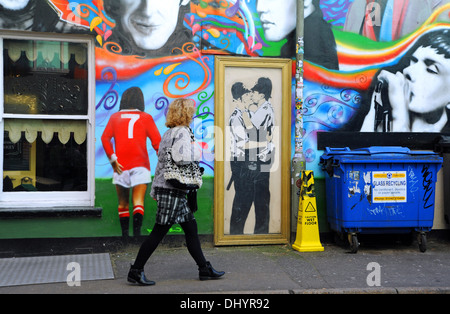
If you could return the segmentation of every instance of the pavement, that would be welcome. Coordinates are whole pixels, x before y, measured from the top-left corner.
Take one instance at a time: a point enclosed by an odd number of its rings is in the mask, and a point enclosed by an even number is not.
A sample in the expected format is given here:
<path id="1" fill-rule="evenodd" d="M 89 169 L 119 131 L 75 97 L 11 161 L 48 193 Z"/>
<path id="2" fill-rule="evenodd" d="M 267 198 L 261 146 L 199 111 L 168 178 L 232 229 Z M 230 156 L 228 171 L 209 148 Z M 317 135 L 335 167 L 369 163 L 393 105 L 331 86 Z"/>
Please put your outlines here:
<path id="1" fill-rule="evenodd" d="M 128 284 L 126 278 L 129 266 L 133 262 L 140 244 L 128 244 L 113 252 L 109 252 L 114 272 L 114 279 L 90 281 L 82 281 L 80 286 L 70 286 L 66 283 L 51 283 L 47 284 L 0 287 L 0 294 L 195 294 L 199 295 L 214 294 L 412 294 L 450 294 L 450 240 L 441 238 L 428 238 L 427 252 L 420 252 L 417 243 L 407 244 L 374 236 L 367 239 L 360 239 L 361 245 L 357 253 L 353 255 L 345 243 L 323 243 L 324 252 L 299 253 L 289 245 L 238 246 L 216 247 L 209 243 L 203 243 L 204 254 L 216 269 L 226 271 L 224 277 L 218 280 L 202 281 L 198 280 L 198 271 L 185 246 L 181 244 L 174 247 L 161 245 L 146 264 L 145 271 L 148 278 L 156 281 L 156 285 L 147 287 Z"/>

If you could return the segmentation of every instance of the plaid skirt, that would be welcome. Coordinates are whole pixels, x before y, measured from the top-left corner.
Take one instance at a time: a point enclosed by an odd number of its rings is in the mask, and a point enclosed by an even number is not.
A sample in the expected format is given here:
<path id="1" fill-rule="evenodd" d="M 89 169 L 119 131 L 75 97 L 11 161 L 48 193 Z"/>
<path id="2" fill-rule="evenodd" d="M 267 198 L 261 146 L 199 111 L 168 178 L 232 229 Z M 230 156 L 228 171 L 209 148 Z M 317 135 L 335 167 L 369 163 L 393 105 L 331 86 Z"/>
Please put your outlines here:
<path id="1" fill-rule="evenodd" d="M 194 216 L 189 207 L 187 202 L 186 193 L 182 191 L 174 189 L 155 188 L 155 192 L 157 204 L 156 223 L 163 225 L 170 225 L 183 223 L 194 219 Z"/>

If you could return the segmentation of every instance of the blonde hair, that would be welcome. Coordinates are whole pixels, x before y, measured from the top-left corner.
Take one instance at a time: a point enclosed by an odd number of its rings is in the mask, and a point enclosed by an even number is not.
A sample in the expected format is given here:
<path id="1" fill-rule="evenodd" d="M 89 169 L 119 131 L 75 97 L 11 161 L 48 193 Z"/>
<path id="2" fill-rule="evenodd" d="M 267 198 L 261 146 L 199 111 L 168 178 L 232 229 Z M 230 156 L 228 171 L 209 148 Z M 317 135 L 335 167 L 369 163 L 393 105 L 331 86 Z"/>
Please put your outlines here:
<path id="1" fill-rule="evenodd" d="M 178 126 L 189 126 L 191 122 L 195 112 L 195 102 L 190 99 L 181 98 L 177 99 L 170 104 L 168 110 L 166 117 L 166 121 L 165 125 L 170 128 Z"/>

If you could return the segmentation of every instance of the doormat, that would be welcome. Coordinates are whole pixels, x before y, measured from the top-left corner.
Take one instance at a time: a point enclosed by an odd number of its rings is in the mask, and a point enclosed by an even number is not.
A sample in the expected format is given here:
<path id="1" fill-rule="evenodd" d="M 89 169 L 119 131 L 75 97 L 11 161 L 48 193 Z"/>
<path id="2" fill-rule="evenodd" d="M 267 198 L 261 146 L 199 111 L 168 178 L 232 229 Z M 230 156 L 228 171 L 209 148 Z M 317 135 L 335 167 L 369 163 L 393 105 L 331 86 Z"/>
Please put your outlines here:
<path id="1" fill-rule="evenodd" d="M 19 258 L 8 258 L 0 259 L 0 287 L 10 286 L 65 282 L 71 285 L 90 280 L 97 280 L 114 279 L 114 275 L 110 258 L 109 253 L 102 253 L 100 254 L 91 254 L 48 256 L 27 257 Z"/>

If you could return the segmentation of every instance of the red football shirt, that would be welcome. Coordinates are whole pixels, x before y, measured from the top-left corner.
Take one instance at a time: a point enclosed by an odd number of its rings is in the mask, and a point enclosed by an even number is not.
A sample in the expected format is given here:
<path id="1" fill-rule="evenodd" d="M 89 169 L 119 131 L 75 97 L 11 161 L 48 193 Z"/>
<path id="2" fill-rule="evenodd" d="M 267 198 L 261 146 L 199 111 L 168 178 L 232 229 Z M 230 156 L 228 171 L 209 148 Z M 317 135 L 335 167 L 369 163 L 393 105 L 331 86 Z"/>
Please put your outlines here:
<path id="1" fill-rule="evenodd" d="M 129 170 L 136 167 L 145 167 L 150 170 L 150 164 L 148 154 L 146 140 L 150 138 L 153 148 L 158 152 L 161 137 L 152 117 L 150 114 L 137 110 L 122 110 L 113 114 L 110 118 L 101 138 L 102 144 L 109 160 L 114 153 L 114 148 L 111 141 L 114 137 L 115 151 L 118 162 L 123 166 L 123 170 Z"/>

